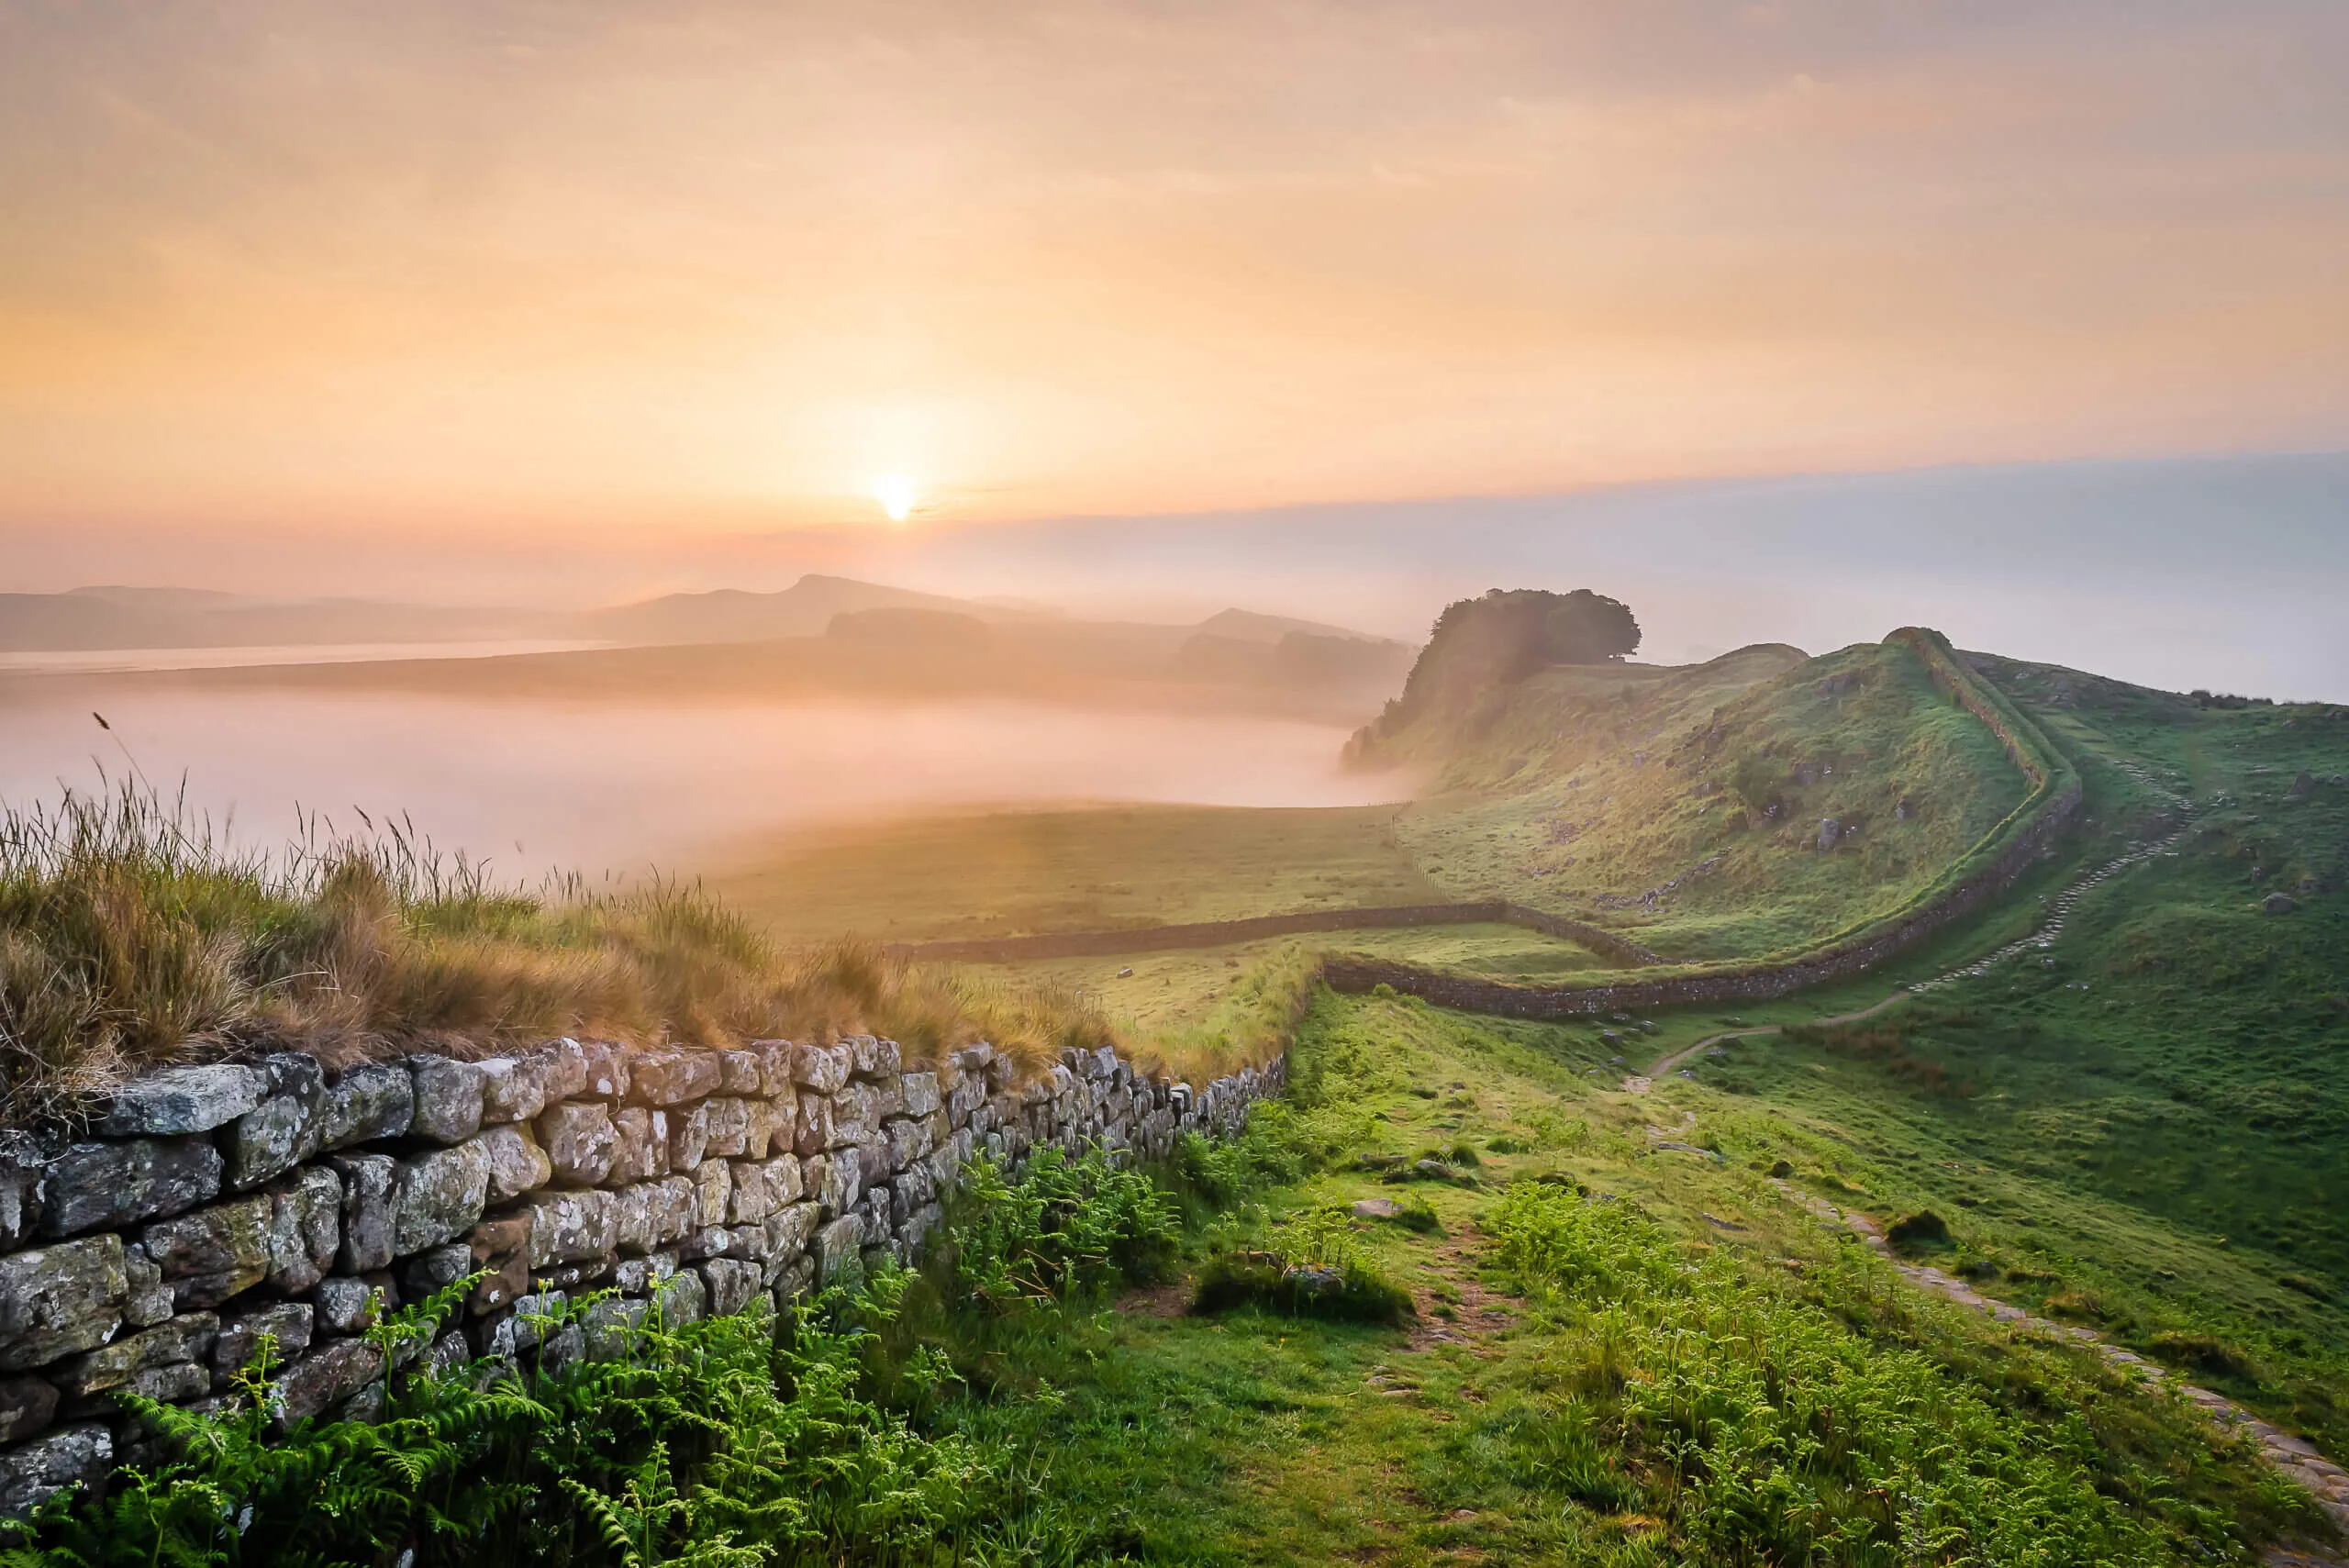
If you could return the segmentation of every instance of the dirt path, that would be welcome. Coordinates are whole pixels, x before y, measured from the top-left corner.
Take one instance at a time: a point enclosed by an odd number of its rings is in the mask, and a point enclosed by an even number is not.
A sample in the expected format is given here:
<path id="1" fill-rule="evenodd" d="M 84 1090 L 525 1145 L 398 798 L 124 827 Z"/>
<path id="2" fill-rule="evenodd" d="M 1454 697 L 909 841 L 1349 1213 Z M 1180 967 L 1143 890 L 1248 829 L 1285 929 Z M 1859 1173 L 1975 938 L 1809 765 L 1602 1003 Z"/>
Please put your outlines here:
<path id="1" fill-rule="evenodd" d="M 2085 1328 L 2057 1323 L 1984 1295 L 1965 1281 L 1933 1267 L 1903 1262 L 1892 1251 L 1878 1222 L 1867 1214 L 1843 1209 L 1774 1178 L 1774 1186 L 1829 1225 L 1848 1229 L 1915 1285 L 2027 1331 L 2071 1340 L 2087 1345 L 2123 1373 L 2155 1385 L 2172 1387 L 2222 1426 L 2244 1429 L 2268 1462 L 2308 1490 L 2338 1529 L 2349 1536 L 2349 1473 L 2330 1461 L 2306 1440 L 2284 1431 L 2224 1396 L 2186 1383 L 2167 1370 Z M 2272 1568 L 2349 1568 L 2349 1560 L 2301 1547 L 2274 1549 L 2266 1559 Z"/>

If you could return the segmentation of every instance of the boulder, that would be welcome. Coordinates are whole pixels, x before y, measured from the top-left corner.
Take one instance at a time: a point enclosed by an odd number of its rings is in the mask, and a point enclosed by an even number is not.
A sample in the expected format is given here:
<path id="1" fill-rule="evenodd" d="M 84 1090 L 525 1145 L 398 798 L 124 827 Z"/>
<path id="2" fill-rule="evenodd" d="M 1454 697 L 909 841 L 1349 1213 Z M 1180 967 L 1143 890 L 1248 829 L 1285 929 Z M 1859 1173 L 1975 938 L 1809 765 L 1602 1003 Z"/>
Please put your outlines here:
<path id="1" fill-rule="evenodd" d="M 2261 910 L 2268 916 L 2277 916 L 2290 914 L 2299 908 L 2298 901 L 2287 894 L 2276 892 L 2266 895 L 2261 904 Z"/>
<path id="2" fill-rule="evenodd" d="M 0 1455 L 0 1514 L 21 1516 L 65 1487 L 76 1485 L 95 1487 L 112 1469 L 114 1451 L 111 1435 L 103 1424 L 87 1422 L 62 1428 Z"/>
<path id="3" fill-rule="evenodd" d="M 221 1191 L 222 1158 L 206 1137 L 196 1135 L 174 1140 L 135 1139 L 124 1141 L 72 1144 L 44 1170 L 40 1188 L 41 1230 L 50 1237 L 63 1237 L 96 1228 L 118 1228 L 154 1217 L 178 1214 L 212 1200 Z"/>
<path id="4" fill-rule="evenodd" d="M 445 1145 L 460 1144 L 481 1130 L 484 1098 L 484 1075 L 478 1064 L 429 1055 L 417 1055 L 407 1059 L 416 1097 L 411 1131 L 415 1136 Z"/>
<path id="5" fill-rule="evenodd" d="M 467 1142 L 400 1162 L 394 1180 L 392 1251 L 396 1258 L 449 1241 L 462 1235 L 479 1219 L 486 1201 L 490 1174 L 488 1155 L 478 1144 Z"/>
<path id="6" fill-rule="evenodd" d="M 396 1064 L 380 1063 L 362 1066 L 349 1072 L 325 1092 L 318 1120 L 319 1148 L 331 1151 L 407 1135 L 415 1115 L 414 1080 L 407 1068 Z"/>
<path id="7" fill-rule="evenodd" d="M 316 1060 L 300 1052 L 272 1054 L 262 1064 L 268 1095 L 260 1106 L 230 1124 L 221 1138 L 227 1155 L 226 1182 L 230 1190 L 244 1191 L 260 1184 L 316 1156 L 322 1145 L 326 1089 L 323 1071 Z"/>
<path id="8" fill-rule="evenodd" d="M 386 1268 L 395 1257 L 394 1191 L 398 1163 L 390 1156 L 379 1154 L 340 1154 L 329 1157 L 325 1164 L 339 1177 L 342 1188 L 341 1235 L 337 1264 L 344 1273 L 359 1274 Z"/>
<path id="9" fill-rule="evenodd" d="M 274 1424 L 284 1429 L 324 1414 L 328 1409 L 355 1395 L 384 1373 L 384 1358 L 379 1347 L 364 1338 L 329 1341 L 290 1363 L 269 1392 L 268 1408 Z"/>
<path id="10" fill-rule="evenodd" d="M 168 1069 L 131 1082 L 115 1094 L 95 1130 L 105 1137 L 174 1137 L 208 1132 L 250 1112 L 260 1105 L 266 1090 L 261 1071 L 240 1064 L 221 1063 Z"/>
<path id="11" fill-rule="evenodd" d="M 564 1102 L 549 1107 L 537 1121 L 538 1140 L 550 1160 L 555 1178 L 568 1184 L 587 1186 L 601 1184 L 610 1173 L 617 1140 L 609 1106 L 596 1100 Z"/>
<path id="12" fill-rule="evenodd" d="M 39 1366 L 68 1354 L 106 1343 L 119 1327 L 128 1293 L 124 1244 L 118 1236 L 107 1234 L 0 1257 L 0 1370 L 17 1371 Z"/>
<path id="13" fill-rule="evenodd" d="M 722 1066 L 715 1052 L 667 1049 L 641 1051 L 630 1060 L 629 1098 L 639 1106 L 667 1106 L 706 1098 L 718 1090 L 722 1076 Z"/>
<path id="14" fill-rule="evenodd" d="M 479 1148 L 489 1168 L 487 1200 L 493 1204 L 503 1203 L 550 1184 L 555 1170 L 548 1154 L 532 1140 L 527 1123 L 489 1127 L 469 1142 Z"/>

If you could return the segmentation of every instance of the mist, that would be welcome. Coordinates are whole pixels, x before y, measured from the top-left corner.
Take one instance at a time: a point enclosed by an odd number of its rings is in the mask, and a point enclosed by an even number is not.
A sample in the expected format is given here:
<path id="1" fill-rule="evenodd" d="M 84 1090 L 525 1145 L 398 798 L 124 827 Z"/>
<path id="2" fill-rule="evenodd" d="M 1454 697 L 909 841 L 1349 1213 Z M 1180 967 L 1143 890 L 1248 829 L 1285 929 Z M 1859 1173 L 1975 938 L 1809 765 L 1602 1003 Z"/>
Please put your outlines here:
<path id="1" fill-rule="evenodd" d="M 307 812 L 343 832 L 404 818 L 444 852 L 463 851 L 511 884 L 576 870 L 592 879 L 719 869 L 755 842 L 855 820 L 945 808 L 1118 801 L 1264 806 L 1358 805 L 1408 795 L 1410 780 L 1341 773 L 1341 727 L 1275 718 L 1090 711 L 1003 700 L 949 703 L 484 703 L 430 697 L 81 685 L 65 682 L 0 703 L 0 801 L 23 806 L 131 776 L 177 796 L 238 845 L 265 851 L 288 842 Z"/>

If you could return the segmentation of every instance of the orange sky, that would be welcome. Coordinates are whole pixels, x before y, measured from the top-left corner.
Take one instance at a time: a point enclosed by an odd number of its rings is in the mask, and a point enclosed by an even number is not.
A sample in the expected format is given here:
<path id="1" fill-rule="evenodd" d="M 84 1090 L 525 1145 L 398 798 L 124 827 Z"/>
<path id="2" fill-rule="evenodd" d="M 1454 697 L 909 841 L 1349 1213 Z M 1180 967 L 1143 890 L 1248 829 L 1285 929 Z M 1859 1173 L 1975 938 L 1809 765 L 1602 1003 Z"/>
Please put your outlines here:
<path id="1" fill-rule="evenodd" d="M 874 476 L 913 474 L 931 518 L 975 519 L 1541 491 L 1641 478 L 2349 444 L 2349 6 L 2314 3 L 1527 3 L 618 5 L 15 2 L 0 6 L 0 528 L 388 530 L 577 539 L 773 529 L 878 517 Z"/>

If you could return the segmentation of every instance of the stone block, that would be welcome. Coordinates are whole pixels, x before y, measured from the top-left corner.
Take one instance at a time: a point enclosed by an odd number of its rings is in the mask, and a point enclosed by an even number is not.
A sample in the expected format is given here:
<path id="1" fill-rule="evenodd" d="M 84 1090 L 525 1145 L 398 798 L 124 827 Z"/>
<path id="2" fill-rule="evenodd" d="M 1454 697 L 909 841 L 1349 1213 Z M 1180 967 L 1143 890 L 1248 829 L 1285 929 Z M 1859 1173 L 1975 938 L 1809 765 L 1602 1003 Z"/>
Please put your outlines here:
<path id="1" fill-rule="evenodd" d="M 796 1102 L 789 1100 L 751 1099 L 742 1102 L 745 1107 L 744 1157 L 757 1159 L 767 1158 L 779 1142 L 783 1151 L 789 1151 L 796 1129 Z"/>
<path id="2" fill-rule="evenodd" d="M 861 1251 L 863 1244 L 863 1229 L 857 1218 L 852 1213 L 822 1226 L 816 1231 L 811 1251 L 818 1277 L 825 1285 L 842 1284 L 853 1285 L 861 1277 Z"/>
<path id="3" fill-rule="evenodd" d="M 268 1236 L 268 1279 L 273 1289 L 288 1296 L 306 1293 L 334 1262 L 340 1242 L 342 1187 L 332 1169 L 313 1164 L 303 1167 L 272 1186 L 267 1195 L 272 1205 Z"/>
<path id="4" fill-rule="evenodd" d="M 902 1051 L 897 1042 L 868 1035 L 849 1037 L 843 1043 L 852 1052 L 851 1074 L 855 1077 L 875 1082 L 893 1080 L 903 1072 Z"/>
<path id="5" fill-rule="evenodd" d="M 891 1190 L 886 1186 L 874 1186 L 866 1190 L 859 1199 L 856 1210 L 865 1246 L 885 1245 L 894 1237 L 895 1224 Z"/>
<path id="6" fill-rule="evenodd" d="M 481 1217 L 486 1200 L 490 1172 L 487 1153 L 475 1143 L 462 1143 L 399 1162 L 393 1184 L 393 1252 L 395 1258 L 440 1245 L 464 1234 Z"/>
<path id="7" fill-rule="evenodd" d="M 75 1398 L 125 1386 L 138 1372 L 169 1364 L 202 1361 L 209 1358 L 219 1327 L 217 1317 L 207 1311 L 181 1315 L 155 1327 L 120 1339 L 56 1365 L 47 1374 L 63 1395 Z"/>
<path id="8" fill-rule="evenodd" d="M 666 1174 L 669 1167 L 669 1113 L 665 1110 L 629 1104 L 613 1115 L 614 1153 L 611 1168 L 606 1178 L 607 1184 L 618 1185 L 648 1180 Z"/>
<path id="9" fill-rule="evenodd" d="M 669 1166 L 674 1171 L 691 1172 L 702 1162 L 707 1149 L 711 1119 L 708 1100 L 687 1106 L 676 1106 L 666 1113 L 670 1127 Z"/>
<path id="10" fill-rule="evenodd" d="M 679 1326 L 701 1320 L 707 1313 L 707 1288 L 698 1271 L 681 1270 L 672 1276 L 658 1283 L 651 1296 L 666 1324 Z"/>
<path id="11" fill-rule="evenodd" d="M 584 1097 L 589 1094 L 587 1055 L 580 1042 L 568 1037 L 561 1037 L 540 1044 L 529 1054 L 544 1060 L 545 1105 L 552 1105 L 566 1099 Z"/>
<path id="12" fill-rule="evenodd" d="M 301 1052 L 272 1054 L 262 1065 L 268 1094 L 258 1107 L 230 1124 L 220 1136 L 228 1162 L 224 1179 L 229 1190 L 247 1191 L 316 1156 L 321 1148 L 326 1092 L 323 1070 L 314 1059 Z"/>
<path id="13" fill-rule="evenodd" d="M 325 1151 L 337 1151 L 356 1145 L 407 1136 L 415 1115 L 414 1079 L 406 1067 L 393 1063 L 375 1063 L 351 1070 L 325 1092 L 319 1118 L 319 1147 Z"/>
<path id="14" fill-rule="evenodd" d="M 613 1194 L 594 1190 L 547 1192 L 528 1199 L 525 1210 L 530 1220 L 528 1244 L 530 1267 L 534 1272 L 613 1253 L 618 1247 L 618 1218 Z"/>
<path id="15" fill-rule="evenodd" d="M 213 1307 L 261 1283 L 268 1275 L 274 1203 L 267 1194 L 217 1205 L 144 1228 L 139 1245 L 171 1284 L 175 1307 L 184 1311 Z"/>
<path id="16" fill-rule="evenodd" d="M 726 1161 L 707 1161 L 691 1174 L 696 1187 L 696 1208 L 695 1222 L 697 1227 L 717 1226 L 725 1223 L 731 1195 L 731 1166 Z"/>
<path id="17" fill-rule="evenodd" d="M 388 1155 L 347 1153 L 329 1156 L 325 1164 L 340 1177 L 343 1191 L 341 1235 L 337 1265 L 345 1273 L 364 1273 L 387 1267 L 395 1256 L 394 1205 L 393 1195 L 398 1162 Z"/>
<path id="18" fill-rule="evenodd" d="M 54 1418 L 60 1400 L 58 1390 L 44 1379 L 27 1375 L 0 1379 L 0 1445 L 12 1444 L 25 1440 L 48 1429 Z"/>
<path id="19" fill-rule="evenodd" d="M 903 1255 L 910 1261 L 918 1259 L 930 1235 L 935 1230 L 942 1218 L 942 1209 L 937 1203 L 930 1203 L 922 1206 L 907 1216 L 898 1228 L 898 1235 Z"/>
<path id="20" fill-rule="evenodd" d="M 679 1261 L 675 1252 L 655 1251 L 640 1257 L 624 1258 L 614 1268 L 611 1286 L 625 1296 L 642 1296 L 676 1273 Z"/>
<path id="21" fill-rule="evenodd" d="M 763 1094 L 763 1073 L 760 1054 L 751 1049 L 718 1051 L 720 1072 L 718 1093 L 730 1096 L 756 1096 Z"/>
<path id="22" fill-rule="evenodd" d="M 411 1129 L 412 1135 L 445 1145 L 456 1145 L 474 1136 L 482 1128 L 485 1076 L 476 1063 L 428 1055 L 415 1055 L 407 1060 L 414 1085 L 415 1106 Z"/>
<path id="23" fill-rule="evenodd" d="M 551 1056 L 533 1053 L 486 1059 L 475 1063 L 483 1074 L 483 1122 L 485 1127 L 534 1120 L 551 1102 L 550 1091 L 557 1064 Z"/>
<path id="24" fill-rule="evenodd" d="M 124 1141 L 72 1144 L 44 1170 L 40 1186 L 40 1229 L 47 1237 L 63 1237 L 96 1228 L 118 1228 L 154 1217 L 176 1215 L 212 1200 L 221 1190 L 223 1162 L 208 1138 L 195 1135 L 174 1140 L 137 1139 Z"/>
<path id="25" fill-rule="evenodd" d="M 461 1377 L 472 1361 L 471 1348 L 462 1331 L 451 1328 L 437 1338 L 418 1365 L 418 1372 L 439 1382 L 452 1382 Z"/>
<path id="26" fill-rule="evenodd" d="M 217 1390 L 228 1388 L 236 1374 L 254 1360 L 265 1337 L 272 1342 L 273 1364 L 282 1365 L 306 1352 L 313 1337 L 316 1314 L 312 1304 L 306 1302 L 283 1302 L 224 1317 L 211 1349 L 212 1387 Z"/>
<path id="27" fill-rule="evenodd" d="M 793 1082 L 818 1096 L 829 1095 L 838 1092 L 847 1081 L 852 1062 L 852 1054 L 849 1047 L 804 1044 L 794 1048 L 792 1065 Z"/>
<path id="28" fill-rule="evenodd" d="M 629 1091 L 629 1064 L 628 1052 L 624 1047 L 610 1041 L 582 1041 L 583 1062 L 585 1079 L 584 1095 L 615 1103 L 626 1097 Z"/>
<path id="29" fill-rule="evenodd" d="M 785 1263 L 805 1252 L 813 1242 L 823 1218 L 816 1203 L 803 1201 L 791 1204 L 770 1215 L 763 1223 L 764 1247 L 768 1255 Z"/>
<path id="30" fill-rule="evenodd" d="M 419 1302 L 473 1273 L 473 1258 L 470 1241 L 450 1243 L 429 1248 L 403 1262 L 398 1273 L 403 1299 Z"/>
<path id="31" fill-rule="evenodd" d="M 887 1144 L 892 1170 L 903 1171 L 920 1162 L 931 1152 L 934 1146 L 930 1126 L 925 1121 L 908 1118 L 898 1118 L 885 1123 L 882 1130 Z"/>
<path id="32" fill-rule="evenodd" d="M 36 1232 L 40 1216 L 42 1178 L 49 1158 L 36 1139 L 21 1130 L 0 1131 L 0 1251 L 24 1244 Z"/>
<path id="33" fill-rule="evenodd" d="M 812 1251 L 802 1255 L 784 1268 L 773 1288 L 773 1296 L 779 1309 L 787 1307 L 812 1293 L 817 1274 L 817 1261 Z"/>
<path id="34" fill-rule="evenodd" d="M 791 1142 L 795 1151 L 804 1159 L 823 1153 L 836 1142 L 832 1117 L 832 1103 L 829 1096 L 810 1091 L 797 1095 L 796 1126 Z"/>
<path id="35" fill-rule="evenodd" d="M 751 1041 L 747 1048 L 758 1059 L 761 1068 L 761 1085 L 758 1094 L 770 1098 L 791 1091 L 795 1047 L 788 1040 L 763 1040 Z"/>
<path id="36" fill-rule="evenodd" d="M 537 1121 L 538 1140 L 550 1160 L 555 1179 L 566 1184 L 585 1186 L 601 1184 L 609 1175 L 618 1141 L 609 1106 L 597 1100 L 569 1101 L 548 1107 Z"/>
<path id="37" fill-rule="evenodd" d="M 939 1112 L 943 1105 L 937 1074 L 930 1072 L 904 1073 L 899 1081 L 899 1094 L 904 1114 L 916 1118 L 926 1118 Z"/>
<path id="38" fill-rule="evenodd" d="M 584 1334 L 584 1356 L 590 1361 L 612 1361 L 625 1359 L 640 1345 L 644 1321 L 650 1311 L 650 1303 L 641 1299 L 608 1298 L 591 1303 L 580 1322 Z"/>
<path id="39" fill-rule="evenodd" d="M 124 1247 L 124 1264 L 129 1291 L 123 1308 L 123 1320 L 133 1328 L 150 1327 L 171 1317 L 174 1309 L 172 1291 L 163 1279 L 162 1271 L 146 1254 L 143 1248 L 133 1242 Z"/>
<path id="40" fill-rule="evenodd" d="M 723 1069 L 716 1053 L 671 1048 L 640 1051 L 630 1060 L 629 1100 L 640 1106 L 664 1107 L 706 1098 L 719 1088 Z"/>
<path id="41" fill-rule="evenodd" d="M 718 1258 L 703 1262 L 697 1268 L 707 1289 L 707 1310 L 711 1316 L 726 1316 L 741 1312 L 761 1291 L 761 1271 L 756 1264 L 741 1260 Z"/>
<path id="42" fill-rule="evenodd" d="M 322 1280 L 312 1294 L 317 1329 L 325 1332 L 339 1335 L 360 1334 L 373 1327 L 384 1305 L 385 1297 L 381 1289 L 363 1279 L 339 1275 Z"/>
<path id="43" fill-rule="evenodd" d="M 751 1134 L 752 1102 L 739 1098 L 720 1096 L 704 1102 L 699 1110 L 706 1122 L 704 1157 L 741 1158 L 747 1155 Z"/>
<path id="44" fill-rule="evenodd" d="M 834 1151 L 828 1163 L 821 1187 L 811 1189 L 809 1195 L 820 1202 L 828 1212 L 835 1216 L 847 1215 L 854 1209 L 863 1190 L 863 1181 L 862 1162 L 857 1150 L 848 1149 Z"/>
<path id="45" fill-rule="evenodd" d="M 0 1514 L 19 1515 L 28 1512 L 64 1487 L 79 1485 L 91 1487 L 100 1485 L 112 1467 L 115 1453 L 111 1436 L 106 1426 L 94 1421 L 64 1427 L 0 1455 Z"/>
<path id="46" fill-rule="evenodd" d="M 504 1203 L 551 1184 L 555 1173 L 552 1161 L 531 1136 L 528 1124 L 509 1124 L 489 1127 L 469 1142 L 480 1149 L 488 1167 L 487 1201 L 492 1204 Z"/>
<path id="47" fill-rule="evenodd" d="M 0 1257 L 0 1370 L 24 1370 L 106 1343 L 118 1329 L 128 1296 L 124 1244 L 118 1236 L 107 1234 Z"/>
<path id="48" fill-rule="evenodd" d="M 300 1360 L 291 1362 L 270 1390 L 267 1407 L 274 1424 L 283 1429 L 318 1417 L 383 1375 L 384 1362 L 380 1349 L 366 1339 L 344 1339 L 319 1345 Z"/>
<path id="49" fill-rule="evenodd" d="M 95 1130 L 105 1137 L 173 1137 L 209 1132 L 257 1108 L 265 1094 L 263 1075 L 257 1068 L 239 1064 L 222 1063 L 166 1069 L 134 1081 L 115 1094 Z"/>
<path id="50" fill-rule="evenodd" d="M 892 1218 L 895 1225 L 902 1226 L 913 1211 L 933 1204 L 937 1196 L 936 1184 L 926 1164 L 917 1164 L 899 1174 L 892 1184 Z"/>
<path id="51" fill-rule="evenodd" d="M 696 1182 L 689 1176 L 674 1175 L 644 1185 L 650 1210 L 649 1248 L 657 1250 L 685 1240 L 696 1227 L 699 1205 L 699 1190 Z"/>
<path id="52" fill-rule="evenodd" d="M 757 1224 L 786 1205 L 798 1201 L 803 1193 L 804 1172 L 798 1158 L 786 1153 L 764 1162 L 737 1162 L 733 1168 L 733 1194 L 727 1211 L 727 1224 Z"/>

